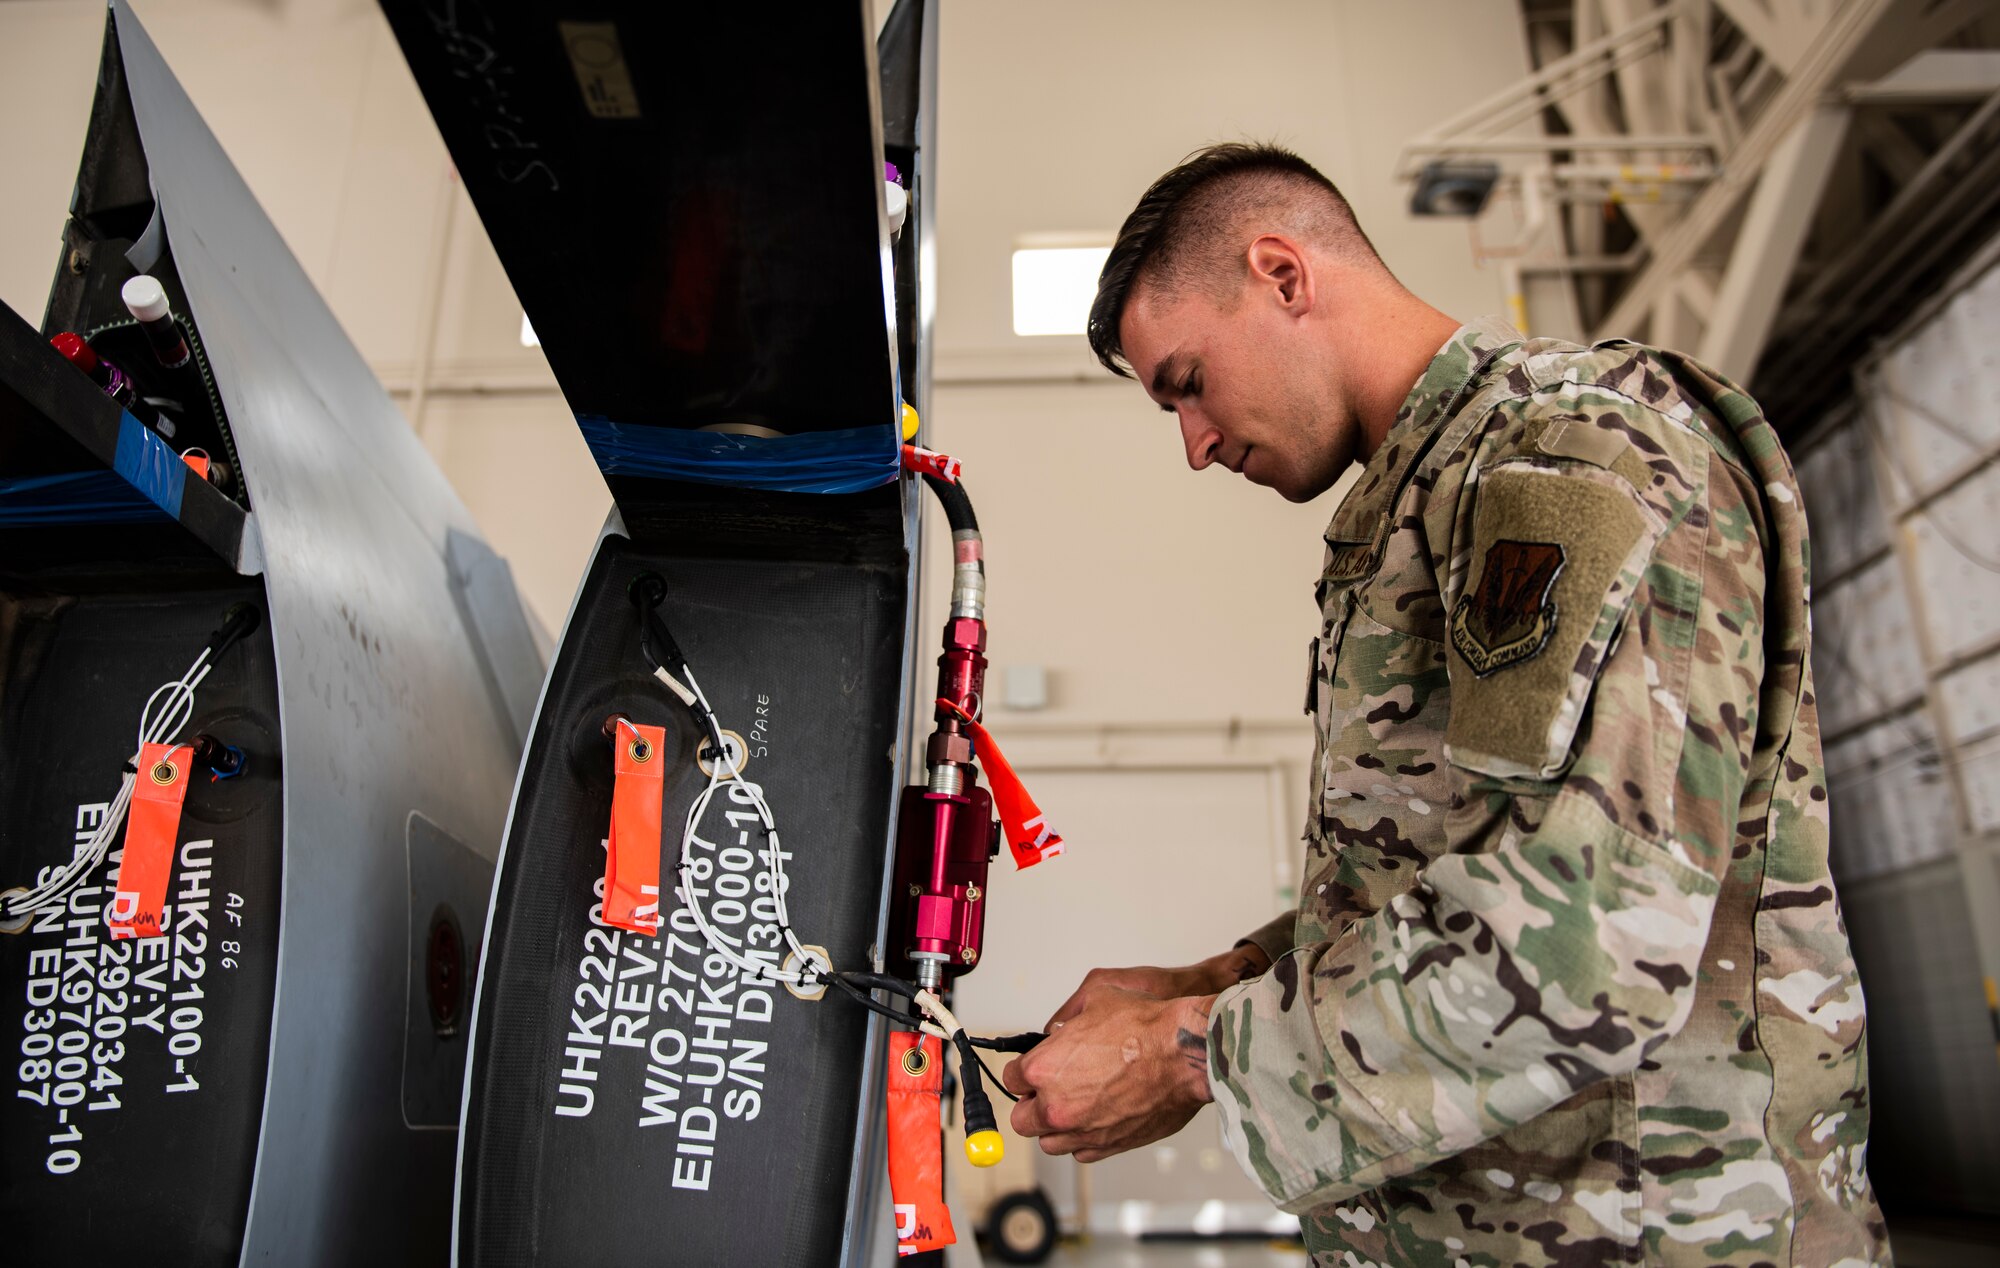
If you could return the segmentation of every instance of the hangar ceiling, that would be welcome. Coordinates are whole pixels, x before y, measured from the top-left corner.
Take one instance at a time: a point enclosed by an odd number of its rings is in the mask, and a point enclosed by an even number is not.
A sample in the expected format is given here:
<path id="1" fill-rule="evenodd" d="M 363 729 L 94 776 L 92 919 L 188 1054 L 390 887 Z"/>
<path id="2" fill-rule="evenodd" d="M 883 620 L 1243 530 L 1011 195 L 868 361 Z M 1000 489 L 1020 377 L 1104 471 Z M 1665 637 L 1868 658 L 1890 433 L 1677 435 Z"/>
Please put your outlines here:
<path id="1" fill-rule="evenodd" d="M 1688 349 L 1748 385 L 1791 432 L 1803 427 L 1847 394 L 1846 378 L 1826 368 L 1851 362 L 1967 261 L 2000 220 L 2000 7 L 1988 0 L 1524 0 L 1521 14 L 1534 72 L 1416 138 L 1404 149 L 1397 172 L 1419 190 L 1442 168 L 1489 168 L 1498 187 L 1472 228 L 1475 254 L 1501 263 L 1518 320 Z"/>

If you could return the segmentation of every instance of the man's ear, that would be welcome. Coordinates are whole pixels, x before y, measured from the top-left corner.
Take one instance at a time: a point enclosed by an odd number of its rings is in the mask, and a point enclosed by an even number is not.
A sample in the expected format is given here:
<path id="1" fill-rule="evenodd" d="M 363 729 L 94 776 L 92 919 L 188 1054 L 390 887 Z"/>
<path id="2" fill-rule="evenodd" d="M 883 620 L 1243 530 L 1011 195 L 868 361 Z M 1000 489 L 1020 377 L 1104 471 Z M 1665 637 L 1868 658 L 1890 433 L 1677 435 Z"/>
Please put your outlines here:
<path id="1" fill-rule="evenodd" d="M 1310 262 L 1298 244 L 1283 235 L 1265 234 L 1254 240 L 1248 248 L 1247 263 L 1252 283 L 1268 286 L 1280 306 L 1295 316 L 1302 316 L 1311 311 L 1315 301 L 1314 277 Z"/>

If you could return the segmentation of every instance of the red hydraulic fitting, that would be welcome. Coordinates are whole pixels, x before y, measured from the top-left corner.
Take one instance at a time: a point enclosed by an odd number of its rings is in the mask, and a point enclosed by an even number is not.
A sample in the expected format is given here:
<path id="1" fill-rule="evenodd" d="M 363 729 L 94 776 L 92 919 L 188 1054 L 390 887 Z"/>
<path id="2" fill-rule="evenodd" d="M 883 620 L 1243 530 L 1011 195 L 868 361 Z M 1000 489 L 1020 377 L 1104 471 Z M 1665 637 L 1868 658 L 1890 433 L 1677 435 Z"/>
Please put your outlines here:
<path id="1" fill-rule="evenodd" d="M 940 702 L 926 750 L 929 784 L 906 789 L 901 803 L 890 929 L 898 970 L 933 988 L 975 966 L 981 954 L 986 873 L 999 844 L 990 791 L 979 786 L 975 745 L 959 713 Z M 939 697 L 978 717 L 984 689 L 986 629 L 982 619 L 961 615 L 946 622 L 938 665 Z"/>

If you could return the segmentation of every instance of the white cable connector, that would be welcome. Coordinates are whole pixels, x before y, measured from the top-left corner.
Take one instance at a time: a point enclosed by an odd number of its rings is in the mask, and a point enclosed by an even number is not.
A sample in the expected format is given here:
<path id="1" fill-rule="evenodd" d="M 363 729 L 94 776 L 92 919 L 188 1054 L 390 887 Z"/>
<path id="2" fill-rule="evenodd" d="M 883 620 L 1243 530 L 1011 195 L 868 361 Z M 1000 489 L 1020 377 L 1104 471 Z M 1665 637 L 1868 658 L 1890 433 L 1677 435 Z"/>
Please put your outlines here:
<path id="1" fill-rule="evenodd" d="M 687 706 L 691 708 L 696 704 L 697 699 L 694 693 L 667 672 L 664 667 L 654 669 L 654 676 L 660 681 Z"/>
<path id="2" fill-rule="evenodd" d="M 952 1013 L 934 993 L 927 989 L 918 989 L 915 998 L 915 1003 L 933 1018 L 944 1031 L 941 1037 L 951 1039 L 964 1028 Z"/>
<path id="3" fill-rule="evenodd" d="M 752 979 L 809 986 L 834 970 L 825 958 L 805 947 L 791 927 L 786 896 L 789 884 L 781 859 L 782 849 L 773 814 L 759 787 L 742 778 L 743 752 L 732 749 L 725 738 L 722 752 L 716 756 L 708 783 L 690 806 L 682 837 L 678 867 L 680 897 L 711 949 Z M 803 967 L 795 969 L 775 967 L 740 954 L 714 927 L 695 895 L 692 847 L 698 844 L 712 851 L 716 846 L 698 836 L 699 826 L 716 791 L 726 785 L 742 791 L 737 799 L 754 808 L 764 829 L 767 843 L 766 868 L 777 923 L 787 946 Z M 655 673 L 670 687 L 686 691 L 712 721 L 717 716 L 689 667 L 685 689 L 662 670 Z"/>

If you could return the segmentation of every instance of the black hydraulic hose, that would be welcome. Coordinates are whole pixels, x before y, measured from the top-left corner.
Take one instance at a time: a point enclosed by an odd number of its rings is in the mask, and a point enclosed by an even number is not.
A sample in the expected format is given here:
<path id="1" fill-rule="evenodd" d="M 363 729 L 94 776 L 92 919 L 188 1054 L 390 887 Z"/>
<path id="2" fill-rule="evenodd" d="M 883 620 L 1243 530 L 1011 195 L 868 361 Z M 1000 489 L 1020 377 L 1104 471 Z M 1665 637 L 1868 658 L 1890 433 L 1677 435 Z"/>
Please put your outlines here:
<path id="1" fill-rule="evenodd" d="M 951 607 L 952 618 L 966 617 L 984 619 L 984 599 L 983 541 L 970 499 L 962 484 L 926 473 L 923 478 L 937 498 L 946 515 L 953 536 L 954 580 Z"/>
<path id="2" fill-rule="evenodd" d="M 938 499 L 946 515 L 950 527 L 954 533 L 979 531 L 977 520 L 970 499 L 961 483 L 954 483 L 933 475 L 925 474 L 923 478 Z"/>

